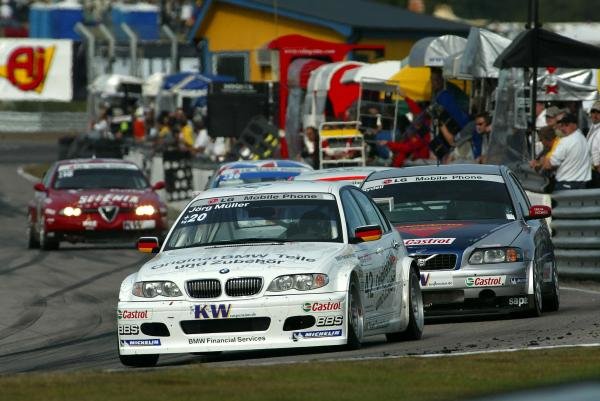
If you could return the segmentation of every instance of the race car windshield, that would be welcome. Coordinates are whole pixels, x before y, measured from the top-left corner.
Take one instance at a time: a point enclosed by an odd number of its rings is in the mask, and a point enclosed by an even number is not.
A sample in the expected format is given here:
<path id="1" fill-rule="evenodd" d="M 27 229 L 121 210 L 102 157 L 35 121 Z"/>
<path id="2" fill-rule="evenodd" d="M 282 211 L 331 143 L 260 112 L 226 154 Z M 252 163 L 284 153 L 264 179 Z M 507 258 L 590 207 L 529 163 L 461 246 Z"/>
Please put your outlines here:
<path id="1" fill-rule="evenodd" d="M 90 168 L 84 169 L 74 169 L 58 171 L 53 185 L 54 189 L 144 189 L 149 187 L 148 182 L 140 170 L 134 169 L 114 169 L 100 168 L 96 169 Z"/>
<path id="2" fill-rule="evenodd" d="M 304 199 L 281 199 L 282 196 L 296 196 L 292 194 L 272 194 L 280 199 L 270 200 L 245 201 L 242 199 L 254 197 L 233 197 L 224 202 L 219 201 L 211 204 L 205 199 L 191 204 L 180 218 L 168 239 L 165 249 L 168 250 L 200 246 L 256 243 L 265 242 L 343 242 L 341 224 L 336 202 L 333 197 L 326 194 L 314 194 L 315 198 L 308 198 L 303 194 L 299 195 Z M 259 195 L 267 198 L 272 195 Z"/>
<path id="3" fill-rule="evenodd" d="M 496 181 L 480 180 L 451 180 L 443 182 L 433 181 L 395 183 L 372 188 L 372 190 L 366 189 L 369 195 L 380 205 L 382 210 L 392 223 L 420 222 L 427 221 L 454 220 L 515 220 L 515 213 L 505 183 Z"/>

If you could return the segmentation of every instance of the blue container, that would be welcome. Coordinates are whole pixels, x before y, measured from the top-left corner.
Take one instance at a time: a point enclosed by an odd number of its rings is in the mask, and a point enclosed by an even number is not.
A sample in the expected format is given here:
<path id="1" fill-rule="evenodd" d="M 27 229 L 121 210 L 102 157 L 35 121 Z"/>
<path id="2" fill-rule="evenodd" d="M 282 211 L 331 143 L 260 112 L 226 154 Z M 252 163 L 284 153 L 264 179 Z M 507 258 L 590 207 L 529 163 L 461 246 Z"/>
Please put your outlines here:
<path id="1" fill-rule="evenodd" d="M 50 6 L 42 3 L 35 3 L 30 7 L 29 16 L 29 37 L 34 38 L 51 38 L 51 26 L 50 13 L 51 9 Z"/>
<path id="2" fill-rule="evenodd" d="M 68 39 L 79 40 L 80 38 L 79 34 L 74 29 L 76 24 L 83 21 L 83 9 L 81 5 L 68 2 L 53 4 L 50 11 L 52 31 L 51 32 L 51 37 L 58 39 Z"/>
<path id="3" fill-rule="evenodd" d="M 118 41 L 128 41 L 128 37 L 122 29 L 120 24 L 125 23 L 137 34 L 139 40 L 146 40 L 150 41 L 159 39 L 159 10 L 156 6 L 148 4 L 128 5 L 120 4 L 116 4 L 112 6 L 111 17 L 115 35 Z"/>

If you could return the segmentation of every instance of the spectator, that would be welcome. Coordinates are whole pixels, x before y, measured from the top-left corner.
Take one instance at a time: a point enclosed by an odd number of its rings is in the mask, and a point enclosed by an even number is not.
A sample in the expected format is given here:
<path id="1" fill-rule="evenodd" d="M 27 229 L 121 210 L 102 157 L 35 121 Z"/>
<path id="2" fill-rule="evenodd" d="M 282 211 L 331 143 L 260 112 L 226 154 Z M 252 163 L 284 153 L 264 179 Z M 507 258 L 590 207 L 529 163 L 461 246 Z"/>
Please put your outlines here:
<path id="1" fill-rule="evenodd" d="M 133 123 L 133 138 L 136 143 L 140 143 L 144 142 L 146 134 L 146 127 L 145 114 L 143 108 L 141 106 L 136 109 L 134 122 Z"/>
<path id="2" fill-rule="evenodd" d="M 318 142 L 319 138 L 318 131 L 315 127 L 310 126 L 305 129 L 303 137 L 301 156 L 305 162 L 311 165 L 314 169 L 318 169 L 320 164 L 319 155 L 319 149 Z"/>
<path id="3" fill-rule="evenodd" d="M 542 146 L 541 152 L 537 153 L 535 159 L 529 162 L 530 167 L 549 180 L 548 185 L 544 188 L 544 192 L 551 193 L 555 186 L 555 172 L 552 170 L 544 170 L 543 167 L 544 163 L 553 153 L 560 140 L 555 134 L 553 127 L 545 126 L 538 130 L 538 136 L 540 139 Z"/>
<path id="4" fill-rule="evenodd" d="M 486 162 L 491 133 L 492 119 L 489 113 L 485 112 L 475 115 L 475 132 L 472 139 L 473 155 L 476 163 L 483 164 Z"/>
<path id="5" fill-rule="evenodd" d="M 546 125 L 552 127 L 555 131 L 556 136 L 560 138 L 560 137 L 564 136 L 563 132 L 558 128 L 557 122 L 564 116 L 565 112 L 564 110 L 560 109 L 556 106 L 551 106 L 546 109 L 545 118 L 546 116 Z"/>
<path id="6" fill-rule="evenodd" d="M 578 129 L 577 122 L 577 117 L 570 113 L 568 113 L 556 123 L 564 135 L 550 156 L 545 159 L 543 166 L 544 169 L 549 171 L 556 170 L 556 184 L 554 190 L 579 189 L 585 188 L 591 179 L 591 163 L 588 146 L 585 138 L 582 132 Z"/>
<path id="7" fill-rule="evenodd" d="M 592 172 L 592 181 L 590 185 L 595 188 L 600 187 L 600 101 L 595 101 L 591 108 L 590 113 L 591 125 L 587 135 L 588 144 L 591 152 Z"/>

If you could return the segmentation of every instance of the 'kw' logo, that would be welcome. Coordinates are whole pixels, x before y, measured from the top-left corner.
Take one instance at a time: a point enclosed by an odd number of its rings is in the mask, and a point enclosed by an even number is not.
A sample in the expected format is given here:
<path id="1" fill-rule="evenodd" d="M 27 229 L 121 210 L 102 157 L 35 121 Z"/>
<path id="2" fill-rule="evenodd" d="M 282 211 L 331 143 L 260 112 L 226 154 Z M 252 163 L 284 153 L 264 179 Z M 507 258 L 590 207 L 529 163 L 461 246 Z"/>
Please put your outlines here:
<path id="1" fill-rule="evenodd" d="M 224 304 L 217 305 L 194 305 L 194 317 L 197 319 L 208 319 L 215 318 L 213 319 L 224 318 L 228 318 L 230 314 L 231 308 L 231 304 L 226 305 Z"/>

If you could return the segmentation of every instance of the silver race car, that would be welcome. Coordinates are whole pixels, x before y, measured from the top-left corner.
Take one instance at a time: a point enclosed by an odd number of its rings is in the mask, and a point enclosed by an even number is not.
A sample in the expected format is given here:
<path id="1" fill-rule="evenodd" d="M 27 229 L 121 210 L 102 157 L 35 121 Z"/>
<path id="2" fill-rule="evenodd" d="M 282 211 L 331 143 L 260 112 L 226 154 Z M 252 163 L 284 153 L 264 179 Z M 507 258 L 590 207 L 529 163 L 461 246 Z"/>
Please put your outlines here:
<path id="1" fill-rule="evenodd" d="M 155 257 L 125 279 L 121 286 L 117 311 L 119 351 L 122 364 L 134 366 L 150 366 L 155 364 L 160 354 L 344 345 L 356 348 L 365 336 L 385 334 L 390 341 L 421 338 L 424 318 L 418 268 L 407 254 L 400 235 L 366 194 L 349 183 L 285 182 L 210 189 L 195 198 L 180 215 L 161 248 L 156 238 L 142 238 L 138 243 L 139 250 L 158 253 Z"/>
<path id="2" fill-rule="evenodd" d="M 550 234 L 545 218 L 550 216 L 551 210 L 546 206 L 531 205 L 525 192 L 512 172 L 507 167 L 487 165 L 442 165 L 411 167 L 372 173 L 361 186 L 380 206 L 402 236 L 410 255 L 416 259 L 419 267 L 426 316 L 439 316 L 517 312 L 538 316 L 544 311 L 556 311 L 559 307 L 559 282 Z"/>

